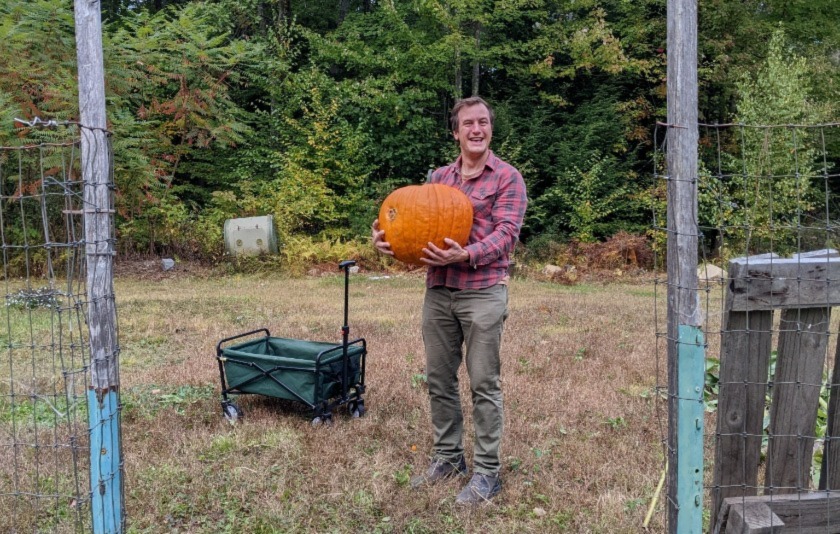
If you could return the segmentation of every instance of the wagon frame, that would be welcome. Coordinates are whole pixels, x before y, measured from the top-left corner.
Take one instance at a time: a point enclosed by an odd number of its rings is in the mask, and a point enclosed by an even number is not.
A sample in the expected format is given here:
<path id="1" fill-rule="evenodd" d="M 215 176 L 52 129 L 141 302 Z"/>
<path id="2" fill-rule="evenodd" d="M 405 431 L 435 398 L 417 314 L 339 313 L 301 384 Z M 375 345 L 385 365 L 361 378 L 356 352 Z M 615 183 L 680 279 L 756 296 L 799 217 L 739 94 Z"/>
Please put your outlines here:
<path id="1" fill-rule="evenodd" d="M 348 311 L 349 279 L 350 268 L 356 261 L 346 260 L 338 265 L 345 273 L 344 320 L 341 343 L 336 343 L 272 337 L 268 328 L 260 328 L 225 338 L 217 343 L 216 353 L 221 383 L 221 403 L 223 414 L 229 421 L 234 422 L 243 416 L 243 411 L 228 397 L 233 394 L 257 394 L 300 402 L 311 410 L 313 424 L 329 423 L 336 408 L 346 405 L 352 418 L 363 416 L 366 411 L 364 401 L 367 346 L 365 338 L 349 340 Z M 245 340 L 235 344 L 229 343 L 236 340 Z M 251 337 L 261 333 L 265 335 L 255 338 Z"/>

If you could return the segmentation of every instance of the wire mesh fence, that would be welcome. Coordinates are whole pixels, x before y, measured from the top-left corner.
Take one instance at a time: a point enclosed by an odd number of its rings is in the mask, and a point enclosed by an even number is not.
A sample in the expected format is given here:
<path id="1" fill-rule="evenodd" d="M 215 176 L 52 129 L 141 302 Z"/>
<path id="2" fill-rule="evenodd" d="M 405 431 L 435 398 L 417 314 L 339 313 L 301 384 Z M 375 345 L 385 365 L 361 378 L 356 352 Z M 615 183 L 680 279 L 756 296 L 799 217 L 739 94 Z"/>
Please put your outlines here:
<path id="1" fill-rule="evenodd" d="M 703 529 L 712 532 L 840 532 L 840 350 L 837 313 L 831 309 L 840 304 L 840 209 L 837 198 L 840 187 L 840 124 L 756 126 L 700 124 L 697 231 L 699 245 L 696 292 L 701 305 L 706 356 L 704 386 L 686 399 L 704 406 Z M 668 319 L 666 301 L 657 297 L 657 358 L 662 410 L 664 457 L 678 457 L 667 439 L 667 401 L 677 396 L 667 377 Z M 656 190 L 665 192 L 669 178 L 664 170 L 668 133 L 666 127 L 657 131 Z M 655 212 L 657 240 L 666 240 L 664 192 Z M 669 287 L 688 288 L 684 281 L 657 279 L 657 293 L 661 298 Z M 686 504 L 665 498 L 666 513 Z M 676 261 L 659 254 L 656 262 Z"/>
<path id="2" fill-rule="evenodd" d="M 92 489 L 102 481 L 91 482 L 91 437 L 98 425 L 109 424 L 88 413 L 98 408 L 89 405 L 90 355 L 87 314 L 91 306 L 87 291 L 86 245 L 84 218 L 90 207 L 85 201 L 84 166 L 80 139 L 86 128 L 70 125 L 46 132 L 31 130 L 37 142 L 14 147 L 0 147 L 0 235 L 5 299 L 0 322 L 0 504 L 0 532 L 90 532 L 92 528 Z M 94 146 L 94 151 L 111 151 L 109 146 Z M 113 291 L 105 297 L 113 304 Z"/>

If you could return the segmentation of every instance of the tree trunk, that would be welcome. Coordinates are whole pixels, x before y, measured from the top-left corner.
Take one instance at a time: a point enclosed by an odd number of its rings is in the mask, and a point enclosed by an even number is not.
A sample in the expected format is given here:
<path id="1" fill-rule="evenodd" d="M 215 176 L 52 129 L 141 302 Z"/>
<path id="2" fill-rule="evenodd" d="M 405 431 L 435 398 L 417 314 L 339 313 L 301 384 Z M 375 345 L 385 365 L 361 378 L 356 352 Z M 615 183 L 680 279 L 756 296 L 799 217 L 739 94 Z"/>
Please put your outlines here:
<path id="1" fill-rule="evenodd" d="M 462 86 L 463 86 L 461 62 L 461 53 L 460 46 L 458 46 L 455 51 L 455 77 L 453 91 L 453 95 L 456 101 L 462 98 L 463 92 Z"/>
<path id="2" fill-rule="evenodd" d="M 349 11 L 350 5 L 350 0 L 339 0 L 339 7 L 338 24 L 341 24 L 345 19 Z"/>
<path id="3" fill-rule="evenodd" d="M 472 76 L 472 96 L 479 96 L 480 74 L 480 64 L 479 55 L 481 31 L 482 27 L 481 23 L 477 21 L 475 28 L 475 58 L 473 63 Z"/>
<path id="4" fill-rule="evenodd" d="M 281 0 L 278 2 L 277 15 L 277 25 L 278 29 L 286 28 L 292 16 L 292 11 L 291 0 Z"/>

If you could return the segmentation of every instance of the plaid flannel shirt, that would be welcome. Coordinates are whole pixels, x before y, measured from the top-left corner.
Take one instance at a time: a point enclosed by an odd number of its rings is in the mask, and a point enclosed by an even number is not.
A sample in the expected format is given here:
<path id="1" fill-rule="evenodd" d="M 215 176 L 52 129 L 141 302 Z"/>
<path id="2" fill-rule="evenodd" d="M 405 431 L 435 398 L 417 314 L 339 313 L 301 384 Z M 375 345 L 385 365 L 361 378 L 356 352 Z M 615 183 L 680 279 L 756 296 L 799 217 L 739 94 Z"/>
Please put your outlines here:
<path id="1" fill-rule="evenodd" d="M 479 289 L 489 287 L 506 280 L 510 261 L 510 254 L 513 250 L 521 229 L 528 200 L 524 180 L 517 169 L 497 157 L 491 152 L 486 162 L 484 171 L 475 179 L 461 180 L 461 157 L 451 164 L 434 171 L 429 179 L 430 183 L 441 183 L 457 188 L 466 194 L 472 203 L 474 212 L 473 224 L 468 243 L 464 248 L 469 254 L 469 261 L 440 267 L 429 266 L 425 283 L 428 288 L 442 286 L 457 289 Z"/>

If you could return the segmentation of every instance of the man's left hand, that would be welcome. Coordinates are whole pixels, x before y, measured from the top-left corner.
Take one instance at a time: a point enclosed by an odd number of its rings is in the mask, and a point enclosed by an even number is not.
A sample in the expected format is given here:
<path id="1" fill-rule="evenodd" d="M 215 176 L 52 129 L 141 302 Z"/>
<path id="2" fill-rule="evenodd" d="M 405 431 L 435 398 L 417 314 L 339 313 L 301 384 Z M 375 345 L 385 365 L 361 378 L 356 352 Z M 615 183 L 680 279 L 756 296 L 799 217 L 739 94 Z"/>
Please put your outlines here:
<path id="1" fill-rule="evenodd" d="M 441 249 L 431 242 L 428 243 L 427 247 L 422 249 L 427 258 L 420 258 L 426 265 L 435 266 L 443 266 L 454 263 L 464 262 L 469 260 L 469 253 L 455 241 L 449 238 L 445 238 L 443 242 L 450 247 L 446 249 Z"/>

